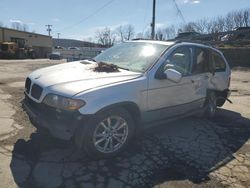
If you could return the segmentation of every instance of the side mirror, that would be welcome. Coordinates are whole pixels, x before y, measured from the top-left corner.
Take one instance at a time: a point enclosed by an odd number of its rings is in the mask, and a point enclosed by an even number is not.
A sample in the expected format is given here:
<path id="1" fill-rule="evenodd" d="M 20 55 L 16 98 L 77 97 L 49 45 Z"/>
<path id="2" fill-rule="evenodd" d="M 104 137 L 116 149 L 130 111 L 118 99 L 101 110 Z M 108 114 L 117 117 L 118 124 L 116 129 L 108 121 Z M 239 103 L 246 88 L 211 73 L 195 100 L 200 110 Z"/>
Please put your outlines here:
<path id="1" fill-rule="evenodd" d="M 164 71 L 164 73 L 166 76 L 166 78 L 172 81 L 177 83 L 178 81 L 179 83 L 182 77 L 182 74 L 179 72 L 173 69 L 168 69 Z"/>

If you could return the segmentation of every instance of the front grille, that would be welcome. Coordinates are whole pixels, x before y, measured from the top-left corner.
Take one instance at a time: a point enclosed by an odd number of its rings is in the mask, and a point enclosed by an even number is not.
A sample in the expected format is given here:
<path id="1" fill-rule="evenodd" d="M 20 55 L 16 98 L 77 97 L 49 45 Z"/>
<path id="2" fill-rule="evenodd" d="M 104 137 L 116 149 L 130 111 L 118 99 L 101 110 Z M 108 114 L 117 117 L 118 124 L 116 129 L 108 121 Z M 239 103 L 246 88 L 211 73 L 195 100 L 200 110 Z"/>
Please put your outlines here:
<path id="1" fill-rule="evenodd" d="M 38 103 L 29 98 L 26 94 L 25 97 L 25 99 L 28 104 L 40 115 L 44 117 L 46 117 L 46 119 L 57 120 L 61 120 L 66 122 L 67 121 L 72 117 L 75 112 L 62 110 L 59 110 L 53 107 L 51 107 L 43 103 Z"/>
<path id="2" fill-rule="evenodd" d="M 31 82 L 30 78 L 27 78 L 25 82 L 25 90 L 28 95 L 30 91 Z"/>
<path id="3" fill-rule="evenodd" d="M 31 96 L 36 99 L 39 100 L 39 99 L 41 95 L 43 90 L 42 87 L 38 86 L 40 85 L 34 84 L 32 87 L 31 92 Z"/>

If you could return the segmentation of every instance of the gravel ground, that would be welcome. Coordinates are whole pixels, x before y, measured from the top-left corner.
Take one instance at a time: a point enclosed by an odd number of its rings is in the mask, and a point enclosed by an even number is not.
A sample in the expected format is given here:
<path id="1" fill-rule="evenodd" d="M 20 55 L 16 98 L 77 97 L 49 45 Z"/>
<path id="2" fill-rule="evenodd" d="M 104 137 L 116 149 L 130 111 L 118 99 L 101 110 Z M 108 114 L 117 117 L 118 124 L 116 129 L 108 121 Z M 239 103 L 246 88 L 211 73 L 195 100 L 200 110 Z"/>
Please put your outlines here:
<path id="1" fill-rule="evenodd" d="M 231 99 L 233 104 L 226 103 L 223 108 L 218 109 L 217 116 L 212 120 L 208 120 L 192 117 L 166 124 L 146 131 L 137 136 L 129 148 L 121 155 L 113 159 L 93 161 L 83 153 L 78 153 L 71 142 L 64 142 L 56 140 L 48 135 L 37 132 L 22 109 L 21 104 L 23 96 L 25 78 L 31 71 L 41 67 L 62 63 L 64 61 L 53 61 L 45 60 L 0 60 L 0 127 L 0 175 L 1 187 L 22 187 L 27 188 L 42 187 L 97 187 L 128 188 L 153 187 L 157 188 L 174 187 L 204 188 L 221 187 L 250 187 L 250 79 L 250 70 L 240 69 L 233 70 L 231 85 L 232 93 Z"/>

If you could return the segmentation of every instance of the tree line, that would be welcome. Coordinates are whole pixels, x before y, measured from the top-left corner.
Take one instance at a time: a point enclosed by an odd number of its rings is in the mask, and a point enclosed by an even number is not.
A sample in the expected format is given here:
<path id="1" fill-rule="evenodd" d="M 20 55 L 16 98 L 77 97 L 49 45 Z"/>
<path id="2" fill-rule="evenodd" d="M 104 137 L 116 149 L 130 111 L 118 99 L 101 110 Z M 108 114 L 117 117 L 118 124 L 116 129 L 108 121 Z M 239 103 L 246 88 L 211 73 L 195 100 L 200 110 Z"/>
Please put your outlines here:
<path id="1" fill-rule="evenodd" d="M 250 27 L 250 10 L 248 7 L 247 9 L 243 9 L 235 11 L 230 12 L 224 16 L 220 16 L 209 19 L 205 18 L 198 20 L 194 22 L 187 22 L 189 23 L 178 25 L 180 26 L 173 25 L 163 28 L 158 28 L 156 32 L 156 37 L 155 35 L 156 40 L 163 40 L 172 39 L 176 37 L 178 33 L 185 32 L 197 32 L 201 34 L 211 34 L 215 33 L 231 31 L 239 27 Z M 121 42 L 126 40 L 130 40 L 134 38 L 146 38 L 146 39 L 151 37 L 151 33 L 149 29 L 143 33 L 135 33 L 135 27 L 131 24 L 125 24 L 127 25 L 122 25 L 114 29 L 107 27 L 103 29 L 96 31 L 96 35 L 95 37 L 98 43 L 107 46 L 112 46 L 116 42 Z"/>
<path id="2" fill-rule="evenodd" d="M 18 22 L 13 22 L 12 21 L 11 26 L 10 28 L 21 31 L 29 31 L 28 25 L 24 23 Z M 2 23 L 0 20 L 0 27 L 4 27 L 3 21 Z M 5 27 L 7 27 L 6 25 Z"/>
<path id="3" fill-rule="evenodd" d="M 198 20 L 194 22 L 189 22 L 185 24 L 177 25 L 171 25 L 167 27 L 163 28 L 158 28 L 156 31 L 156 37 L 155 35 L 156 40 L 166 40 L 175 38 L 179 33 L 184 32 L 197 32 L 201 34 L 211 34 L 215 33 L 231 31 L 239 27 L 250 27 L 250 8 L 243 9 L 230 12 L 224 16 L 220 16 L 209 19 L 205 18 Z M 151 37 L 151 33 L 150 29 L 149 29 L 142 33 L 135 33 L 135 27 L 131 24 L 124 24 L 126 25 L 121 25 L 116 28 L 112 29 L 108 27 L 103 28 L 96 31 L 95 39 L 94 41 L 105 46 L 111 46 L 117 42 L 121 42 L 135 38 L 143 38 L 147 39 Z M 28 25 L 20 22 L 12 22 L 11 28 L 18 30 L 25 31 L 29 31 Z M 4 25 L 0 20 L 0 28 Z M 91 41 L 94 39 L 90 38 L 89 40 Z"/>

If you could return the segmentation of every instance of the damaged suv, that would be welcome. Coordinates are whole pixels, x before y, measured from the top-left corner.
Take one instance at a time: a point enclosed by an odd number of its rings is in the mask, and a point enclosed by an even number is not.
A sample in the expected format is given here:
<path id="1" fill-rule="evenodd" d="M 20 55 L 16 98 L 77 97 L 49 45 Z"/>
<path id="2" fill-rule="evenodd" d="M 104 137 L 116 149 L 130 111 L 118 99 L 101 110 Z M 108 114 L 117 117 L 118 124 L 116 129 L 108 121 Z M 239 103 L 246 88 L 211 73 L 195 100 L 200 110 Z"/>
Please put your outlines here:
<path id="1" fill-rule="evenodd" d="M 118 44 L 106 50 L 93 59 L 62 64 L 40 69 L 33 72 L 27 77 L 25 85 L 25 97 L 23 106 L 36 128 L 46 128 L 54 137 L 66 140 L 72 139 L 80 150 L 85 150 L 91 157 L 108 157 L 113 156 L 124 149 L 135 133 L 142 128 L 178 118 L 189 116 L 196 113 L 202 113 L 206 116 L 212 118 L 216 111 L 217 106 L 222 106 L 229 95 L 230 76 L 231 72 L 228 63 L 221 52 L 207 45 L 187 42 L 170 42 L 143 40 L 135 40 Z"/>

